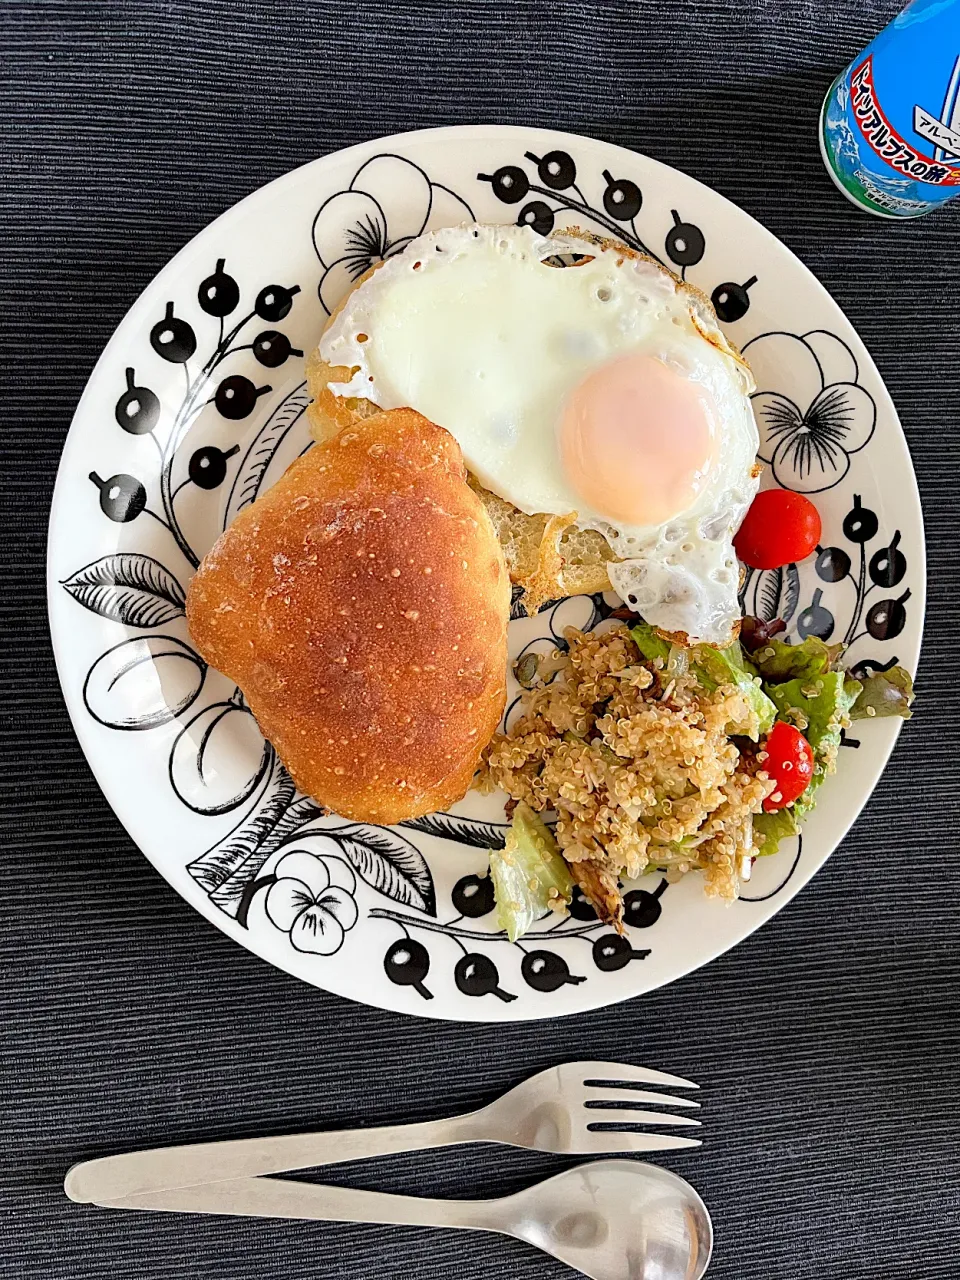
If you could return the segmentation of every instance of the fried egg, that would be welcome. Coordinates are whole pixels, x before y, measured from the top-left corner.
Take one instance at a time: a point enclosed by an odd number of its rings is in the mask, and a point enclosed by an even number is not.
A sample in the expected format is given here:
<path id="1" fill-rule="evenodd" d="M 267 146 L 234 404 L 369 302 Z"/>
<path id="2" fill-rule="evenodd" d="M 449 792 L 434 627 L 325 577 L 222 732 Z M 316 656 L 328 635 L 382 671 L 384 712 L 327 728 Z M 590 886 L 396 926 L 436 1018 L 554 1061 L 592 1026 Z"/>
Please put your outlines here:
<path id="1" fill-rule="evenodd" d="M 746 365 L 721 335 L 709 302 L 655 263 L 574 233 L 542 237 L 525 227 L 475 225 L 448 228 L 421 236 L 388 260 L 351 294 L 320 342 L 320 356 L 331 365 L 351 368 L 350 381 L 328 384 L 336 396 L 366 398 L 384 409 L 411 407 L 449 431 L 458 440 L 467 466 L 483 485 L 527 514 L 575 515 L 577 526 L 600 531 L 618 559 L 608 565 L 612 587 L 653 625 L 711 643 L 726 643 L 737 617 L 738 570 L 731 541 L 758 487 L 755 462 L 759 441 L 749 397 L 754 385 Z"/>

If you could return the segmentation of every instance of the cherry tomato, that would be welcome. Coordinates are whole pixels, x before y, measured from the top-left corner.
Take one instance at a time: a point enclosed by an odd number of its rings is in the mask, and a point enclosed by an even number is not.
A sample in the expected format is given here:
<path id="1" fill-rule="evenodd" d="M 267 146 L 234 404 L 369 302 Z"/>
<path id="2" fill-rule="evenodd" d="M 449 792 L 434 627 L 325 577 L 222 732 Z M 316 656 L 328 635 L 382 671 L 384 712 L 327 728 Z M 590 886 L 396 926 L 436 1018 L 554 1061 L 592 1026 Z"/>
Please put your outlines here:
<path id="1" fill-rule="evenodd" d="M 764 802 L 764 811 L 775 812 L 794 802 L 807 788 L 813 778 L 814 760 L 812 748 L 802 733 L 793 726 L 783 721 L 777 721 L 766 740 L 763 749 L 767 757 L 762 766 L 776 784 L 775 789 Z"/>
<path id="2" fill-rule="evenodd" d="M 771 569 L 802 560 L 812 553 L 819 543 L 822 529 L 820 516 L 814 504 L 804 495 L 781 489 L 771 489 L 757 494 L 734 540 L 734 545 L 739 559 L 748 566 L 758 569 Z"/>

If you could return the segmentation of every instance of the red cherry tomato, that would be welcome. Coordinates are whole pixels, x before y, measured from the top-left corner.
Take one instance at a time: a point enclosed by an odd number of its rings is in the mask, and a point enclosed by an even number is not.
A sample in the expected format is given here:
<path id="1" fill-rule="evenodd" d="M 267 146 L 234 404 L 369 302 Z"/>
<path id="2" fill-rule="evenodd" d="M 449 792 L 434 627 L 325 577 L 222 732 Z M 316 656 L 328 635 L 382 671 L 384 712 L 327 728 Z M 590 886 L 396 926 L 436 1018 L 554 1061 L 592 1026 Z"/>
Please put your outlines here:
<path id="1" fill-rule="evenodd" d="M 793 726 L 783 721 L 777 721 L 766 740 L 763 749 L 767 757 L 762 763 L 763 768 L 775 783 L 775 790 L 764 801 L 764 811 L 775 812 L 794 802 L 807 788 L 813 778 L 814 760 L 812 748 L 802 733 Z"/>
<path id="2" fill-rule="evenodd" d="M 804 495 L 781 489 L 772 489 L 757 494 L 734 540 L 734 545 L 739 559 L 748 566 L 758 569 L 771 569 L 802 560 L 812 553 L 819 543 L 822 529 L 820 516 L 814 504 Z"/>

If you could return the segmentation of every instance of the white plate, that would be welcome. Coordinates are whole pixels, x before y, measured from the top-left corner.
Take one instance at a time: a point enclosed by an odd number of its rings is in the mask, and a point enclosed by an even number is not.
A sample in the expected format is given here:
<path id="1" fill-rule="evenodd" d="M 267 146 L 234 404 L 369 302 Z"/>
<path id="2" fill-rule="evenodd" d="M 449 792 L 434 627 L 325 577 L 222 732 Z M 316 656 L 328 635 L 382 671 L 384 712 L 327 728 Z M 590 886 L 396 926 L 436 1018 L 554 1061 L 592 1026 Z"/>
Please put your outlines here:
<path id="1" fill-rule="evenodd" d="M 759 862 L 743 900 L 728 906 L 705 898 L 695 875 L 674 886 L 652 876 L 628 894 L 629 948 L 591 919 L 572 918 L 514 947 L 497 934 L 484 895 L 485 848 L 502 838 L 504 815 L 498 800 L 470 795 L 452 814 L 391 830 L 316 817 L 313 803 L 298 796 L 230 682 L 204 664 L 191 648 L 183 614 L 184 590 L 196 563 L 222 527 L 307 446 L 302 355 L 317 343 L 326 316 L 354 274 L 422 230 L 466 220 L 590 226 L 642 245 L 713 297 L 730 338 L 747 351 L 761 392 L 756 405 L 776 483 L 816 493 L 830 557 L 753 576 L 746 585 L 747 610 L 850 641 L 851 662 L 917 664 L 923 615 L 924 555 L 921 513 L 911 462 L 893 405 L 867 352 L 836 304 L 789 250 L 738 208 L 692 179 L 641 155 L 577 136 L 522 128 L 477 125 L 418 132 L 364 144 L 310 163 L 245 199 L 190 242 L 144 291 L 109 342 L 82 397 L 64 450 L 50 519 L 49 612 L 60 676 L 75 727 L 92 768 L 117 814 L 152 863 L 193 907 L 257 955 L 308 982 L 350 998 L 412 1014 L 490 1021 L 537 1018 L 595 1008 L 664 985 L 735 945 L 782 907 L 824 862 L 866 803 L 893 746 L 900 721 L 859 723 L 799 843 Z M 604 600 L 580 597 L 511 626 L 512 650 L 602 615 Z"/>

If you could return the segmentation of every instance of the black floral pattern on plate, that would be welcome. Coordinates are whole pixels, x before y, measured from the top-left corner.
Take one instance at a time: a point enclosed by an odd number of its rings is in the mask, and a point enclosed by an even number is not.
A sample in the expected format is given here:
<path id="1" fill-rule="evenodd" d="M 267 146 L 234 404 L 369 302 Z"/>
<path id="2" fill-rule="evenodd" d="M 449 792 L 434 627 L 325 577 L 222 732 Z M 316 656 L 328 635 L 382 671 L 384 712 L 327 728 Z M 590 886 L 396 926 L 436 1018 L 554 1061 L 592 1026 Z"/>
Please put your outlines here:
<path id="1" fill-rule="evenodd" d="M 636 222 L 645 202 L 642 190 L 632 178 L 615 176 L 605 168 L 599 176 L 603 184 L 598 200 L 590 201 L 577 182 L 580 171 L 574 157 L 566 151 L 552 150 L 541 157 L 528 150 L 522 158 L 537 170 L 535 178 L 517 163 L 505 163 L 490 173 L 477 173 L 478 180 L 489 184 L 496 198 L 509 207 L 523 203 L 516 216 L 517 226 L 527 226 L 540 235 L 548 235 L 555 229 L 557 214 L 562 211 L 572 214 L 662 265 L 669 265 L 685 282 L 688 270 L 698 265 L 705 254 L 706 238 L 700 227 L 682 218 L 677 209 L 670 209 L 671 222 L 663 238 L 666 261 L 641 238 Z M 750 306 L 749 289 L 758 282 L 756 274 L 743 283 L 724 281 L 712 288 L 711 299 L 720 321 L 731 324 L 743 318 Z M 597 185 L 596 175 L 591 175 L 592 184 Z M 538 198 L 526 200 L 531 194 Z"/>
<path id="2" fill-rule="evenodd" d="M 452 223 L 476 220 L 468 203 L 444 185 L 431 180 L 425 171 L 410 160 L 390 152 L 372 157 L 358 169 L 348 187 L 331 195 L 319 209 L 312 227 L 313 245 L 323 270 L 318 292 L 321 303 L 329 315 L 351 286 L 371 268 L 402 251 L 414 238 L 429 230 Z"/>
<path id="3" fill-rule="evenodd" d="M 588 979 L 570 968 L 585 957 L 575 948 L 562 955 L 556 948 L 572 939 L 589 944 L 591 961 L 596 972 L 614 973 L 633 961 L 649 957 L 650 948 L 638 949 L 600 922 L 593 907 L 577 888 L 569 915 L 541 923 L 519 941 L 511 944 L 505 932 L 497 927 L 486 930 L 473 927 L 469 922 L 492 916 L 496 907 L 490 875 L 469 874 L 460 878 L 453 887 L 450 903 L 457 914 L 447 921 L 421 919 L 404 912 L 377 907 L 370 917 L 394 922 L 404 935 L 389 946 L 383 961 L 386 976 L 397 985 L 413 987 L 425 1000 L 433 997 L 424 982 L 433 961 L 423 938 L 440 935 L 452 944 L 447 953 L 455 957 L 454 980 L 458 991 L 473 998 L 492 995 L 507 1003 L 518 997 L 500 986 L 499 969 L 486 951 L 477 951 L 478 943 L 489 950 L 495 943 L 513 947 L 522 953 L 520 976 L 527 986 L 538 993 L 553 993 L 567 985 L 579 985 Z M 654 891 L 635 889 L 625 893 L 625 923 L 632 929 L 647 929 L 658 923 L 662 909 L 661 900 L 669 884 L 663 878 Z"/>
<path id="4" fill-rule="evenodd" d="M 850 347 L 836 335 L 820 329 L 799 335 L 777 330 L 760 335 L 744 345 L 743 354 L 755 367 L 788 368 L 802 398 L 797 400 L 779 391 L 760 388 L 752 395 L 753 406 L 761 436 L 760 459 L 769 465 L 780 487 L 813 495 L 839 485 L 850 469 L 852 456 L 867 447 L 876 427 L 876 406 L 870 393 L 859 383 L 859 369 Z"/>

